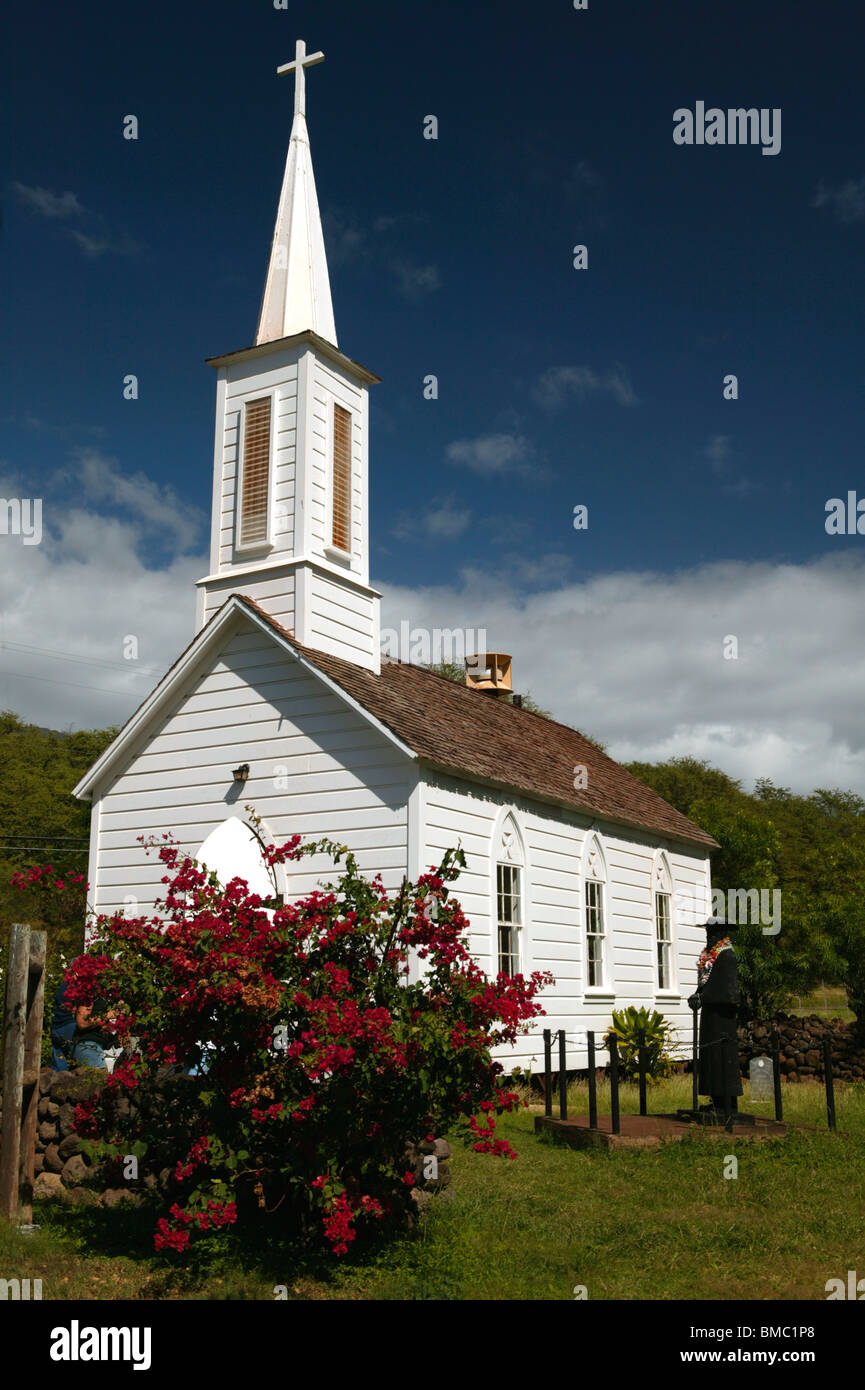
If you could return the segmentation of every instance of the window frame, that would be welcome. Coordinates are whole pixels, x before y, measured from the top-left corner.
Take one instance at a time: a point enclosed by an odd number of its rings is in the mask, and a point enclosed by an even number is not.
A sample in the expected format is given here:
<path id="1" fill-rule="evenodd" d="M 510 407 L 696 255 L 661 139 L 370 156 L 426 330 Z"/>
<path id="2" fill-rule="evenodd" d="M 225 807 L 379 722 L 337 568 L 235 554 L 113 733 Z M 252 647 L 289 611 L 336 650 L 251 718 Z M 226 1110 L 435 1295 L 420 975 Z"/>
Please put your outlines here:
<path id="1" fill-rule="evenodd" d="M 679 981 L 679 965 L 677 951 L 678 932 L 677 925 L 676 885 L 668 851 L 664 849 L 657 849 L 652 868 L 650 903 L 653 942 L 652 947 L 652 975 L 656 996 L 668 1000 L 682 997 Z M 666 897 L 668 901 L 668 981 L 662 984 L 659 966 L 659 938 L 658 897 Z"/>
<path id="2" fill-rule="evenodd" d="M 276 410 L 274 405 L 276 393 L 265 391 L 253 394 L 238 403 L 241 416 L 239 434 L 236 479 L 234 552 L 238 554 L 246 554 L 273 549 L 272 533 Z M 246 461 L 245 456 L 248 407 L 264 400 L 269 401 L 269 417 L 265 531 L 263 540 L 242 541 L 244 518 L 243 497 Z"/>
<path id="3" fill-rule="evenodd" d="M 524 865 L 496 858 L 496 958 L 498 967 L 497 974 L 505 974 L 509 979 L 521 972 L 521 962 L 520 935 L 524 922 L 523 901 L 523 877 Z M 505 920 L 502 910 L 502 897 L 507 897 L 510 901 L 512 913 L 514 901 L 516 904 L 516 915 L 509 920 Z M 501 885 L 502 874 L 509 872 L 513 876 L 510 889 L 503 889 Z M 502 939 L 503 931 L 508 933 L 511 950 L 503 951 Z M 503 969 L 502 960 L 506 957 L 512 961 L 512 969 Z"/>
<path id="4" fill-rule="evenodd" d="M 581 896 L 584 979 L 583 987 L 584 995 L 594 1000 L 615 998 L 615 985 L 613 977 L 611 948 L 607 858 L 600 834 L 592 827 L 587 835 L 582 853 Z M 599 943 L 601 983 L 590 984 L 590 939 Z M 590 932 L 590 912 L 597 912 L 600 918 L 601 932 Z M 594 906 L 590 905 L 589 885 L 595 885 L 597 902 Z M 593 871 L 589 868 L 591 860 L 596 854 L 599 868 Z"/>
<path id="5" fill-rule="evenodd" d="M 325 550 L 327 554 L 344 562 L 353 559 L 352 545 L 354 538 L 353 507 L 355 411 L 333 397 L 329 414 L 329 432 Z M 348 548 L 343 548 L 334 541 L 334 531 L 336 490 L 336 421 L 338 409 L 343 411 L 348 418 L 347 536 Z"/>
<path id="6" fill-rule="evenodd" d="M 607 992 L 610 988 L 607 979 L 607 944 L 605 889 L 605 881 L 587 875 L 584 882 L 585 937 L 586 943 L 586 990 L 601 993 Z M 600 931 L 592 930 L 590 926 L 593 917 L 589 914 L 595 914 L 600 924 Z M 600 980 L 591 980 L 593 967 L 600 967 Z M 596 890 L 592 895 L 597 900 L 590 905 L 590 889 Z"/>
<path id="7" fill-rule="evenodd" d="M 655 956 L 656 983 L 658 992 L 666 994 L 673 992 L 674 981 L 673 962 L 672 894 L 656 885 L 654 892 Z M 662 901 L 666 902 L 666 938 L 661 935 L 662 917 L 659 908 Z"/>

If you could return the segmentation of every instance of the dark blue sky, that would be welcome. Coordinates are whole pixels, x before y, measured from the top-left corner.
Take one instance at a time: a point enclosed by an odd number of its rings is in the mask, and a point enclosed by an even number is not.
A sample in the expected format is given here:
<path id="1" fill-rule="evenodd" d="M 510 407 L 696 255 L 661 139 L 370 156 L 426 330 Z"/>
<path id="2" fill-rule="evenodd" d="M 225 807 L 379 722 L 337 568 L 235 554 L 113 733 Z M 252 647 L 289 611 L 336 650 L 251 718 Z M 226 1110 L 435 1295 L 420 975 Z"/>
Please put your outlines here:
<path id="1" fill-rule="evenodd" d="M 169 5 L 153 0 L 147 6 L 46 4 L 16 11 L 7 62 L 13 144 L 6 178 L 5 462 L 61 507 L 65 497 L 55 472 L 76 447 L 93 447 L 209 509 L 215 375 L 202 359 L 252 342 L 290 125 L 293 80 L 274 76 L 300 34 L 328 59 L 307 77 L 309 132 L 326 228 L 339 346 L 384 377 L 372 400 L 373 580 L 428 582 L 487 549 L 555 548 L 572 579 L 623 567 L 669 570 L 712 558 L 804 559 L 864 542 L 825 536 L 824 501 L 860 484 L 865 372 L 862 343 L 865 135 L 862 83 L 863 12 L 848 3 L 594 1 L 581 13 L 567 0 L 539 4 L 300 3 L 278 12 L 266 1 Z M 782 150 L 773 158 L 754 147 L 678 147 L 672 141 L 673 109 L 695 104 L 782 108 Z M 487 477 L 446 456 L 451 443 L 504 435 L 513 462 Z M 538 398 L 538 378 L 552 367 L 590 368 L 595 388 L 568 392 L 555 410 Z M 415 521 L 431 504 L 473 519 L 418 536 Z M 48 216 L 11 184 L 76 196 Z M 590 530 L 577 536 L 570 518 L 575 502 L 590 506 Z M 430 371 L 440 376 L 440 400 L 423 401 L 420 381 Z M 434 112 L 441 122 L 438 142 L 422 139 L 422 117 Z M 140 376 L 140 401 L 122 400 L 124 373 Z M 739 375 L 740 400 L 721 399 L 724 373 Z M 571 268 L 574 243 L 589 245 L 589 271 Z M 140 118 L 138 142 L 120 138 L 125 113 Z M 156 543 L 147 563 L 165 559 Z"/>

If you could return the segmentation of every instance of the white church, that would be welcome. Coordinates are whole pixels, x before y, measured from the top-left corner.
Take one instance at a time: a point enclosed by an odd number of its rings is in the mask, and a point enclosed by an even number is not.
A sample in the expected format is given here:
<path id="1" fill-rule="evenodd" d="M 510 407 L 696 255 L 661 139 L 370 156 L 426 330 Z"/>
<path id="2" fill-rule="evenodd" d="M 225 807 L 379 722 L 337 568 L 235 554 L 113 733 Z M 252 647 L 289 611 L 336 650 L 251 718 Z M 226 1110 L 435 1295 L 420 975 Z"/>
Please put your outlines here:
<path id="1" fill-rule="evenodd" d="M 468 865 L 454 888 L 471 923 L 470 948 L 488 974 L 551 970 L 557 983 L 541 996 L 548 1017 L 499 1060 L 538 1071 L 543 1067 L 542 1027 L 605 1031 L 614 1006 L 647 1004 L 672 1019 L 686 1039 L 710 889 L 710 852 L 716 842 L 574 730 L 511 703 L 508 659 L 486 654 L 464 685 L 380 653 L 380 595 L 369 583 L 368 389 L 380 379 L 339 350 L 305 115 L 305 68 L 323 59 L 299 42 L 295 61 L 278 70 L 295 76 L 295 112 L 256 338 L 252 346 L 209 359 L 217 378 L 210 572 L 198 581 L 194 639 L 75 789 L 93 802 L 89 878 L 93 911 L 149 910 L 161 892 L 162 865 L 138 841 L 167 832 L 225 879 L 239 872 L 265 897 L 274 893 L 243 808 L 250 804 L 275 844 L 293 835 L 338 839 L 356 855 L 361 872 L 380 875 L 390 891 L 439 863 L 445 850 L 461 842 Z M 334 872 L 320 856 L 289 867 L 277 890 L 289 900 L 304 895 Z M 573 1035 L 568 1044 L 568 1068 L 586 1067 L 585 1040 Z"/>

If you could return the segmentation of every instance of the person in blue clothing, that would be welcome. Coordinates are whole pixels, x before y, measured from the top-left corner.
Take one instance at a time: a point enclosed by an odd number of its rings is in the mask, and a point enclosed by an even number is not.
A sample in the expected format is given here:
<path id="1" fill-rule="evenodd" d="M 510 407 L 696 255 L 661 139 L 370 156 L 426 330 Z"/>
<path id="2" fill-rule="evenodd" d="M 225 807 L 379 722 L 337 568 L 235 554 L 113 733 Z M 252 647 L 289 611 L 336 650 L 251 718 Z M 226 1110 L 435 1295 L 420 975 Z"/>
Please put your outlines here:
<path id="1" fill-rule="evenodd" d="M 66 984 L 61 982 L 55 997 L 51 1031 L 52 1048 L 51 1067 L 57 1071 L 68 1070 L 71 1057 L 72 1045 L 76 1027 L 75 1009 L 65 1001 Z"/>
<path id="2" fill-rule="evenodd" d="M 66 985 L 62 982 L 56 994 L 52 1022 L 52 1068 L 59 1071 L 69 1070 L 71 1065 L 81 1065 L 102 1069 L 106 1069 L 105 1048 L 113 1045 L 114 1039 L 94 1015 L 94 1009 L 103 1001 L 96 1001 L 96 1005 L 76 1004 L 65 999 Z"/>

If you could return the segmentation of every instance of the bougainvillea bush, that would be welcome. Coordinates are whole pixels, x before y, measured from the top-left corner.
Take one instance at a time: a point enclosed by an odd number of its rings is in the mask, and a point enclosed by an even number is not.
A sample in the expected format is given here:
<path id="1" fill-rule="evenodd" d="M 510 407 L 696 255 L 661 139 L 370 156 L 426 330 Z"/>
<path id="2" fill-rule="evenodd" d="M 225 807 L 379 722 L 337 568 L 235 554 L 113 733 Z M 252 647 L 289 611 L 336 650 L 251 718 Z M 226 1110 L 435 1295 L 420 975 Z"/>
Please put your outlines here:
<path id="1" fill-rule="evenodd" d="M 267 1221 L 300 1237 L 324 1238 L 335 1255 L 344 1254 L 358 1234 L 370 1234 L 406 1220 L 414 1178 L 405 1149 L 441 1134 L 462 1138 L 480 1152 L 513 1158 L 508 1142 L 496 1136 L 496 1116 L 519 1104 L 490 1048 L 514 1039 L 542 1009 L 535 997 L 551 975 L 490 979 L 475 965 L 464 942 L 468 921 L 449 889 L 465 860 L 460 850 L 448 852 L 439 868 L 389 896 L 379 878 L 364 880 L 351 853 L 327 840 L 302 846 L 297 835 L 280 848 L 264 847 L 270 866 L 326 851 L 341 870 L 337 885 L 288 905 L 265 903 L 236 878 L 225 887 L 168 839 L 151 847 L 165 865 L 165 894 L 152 917 L 98 917 L 88 949 L 67 972 L 70 999 L 107 1001 L 118 1035 L 136 1040 L 97 1098 L 78 1108 L 78 1130 L 100 1136 L 98 1152 L 120 1172 L 122 1155 L 138 1154 L 151 1169 L 165 1159 L 172 1171 L 155 1237 L 156 1248 L 183 1250 L 227 1226 Z M 408 960 L 413 948 L 423 962 L 421 979 L 409 983 Z"/>

